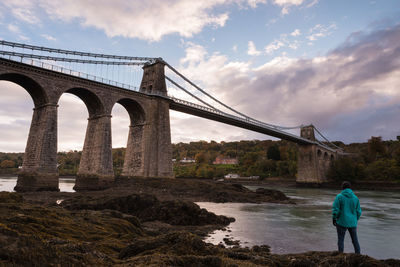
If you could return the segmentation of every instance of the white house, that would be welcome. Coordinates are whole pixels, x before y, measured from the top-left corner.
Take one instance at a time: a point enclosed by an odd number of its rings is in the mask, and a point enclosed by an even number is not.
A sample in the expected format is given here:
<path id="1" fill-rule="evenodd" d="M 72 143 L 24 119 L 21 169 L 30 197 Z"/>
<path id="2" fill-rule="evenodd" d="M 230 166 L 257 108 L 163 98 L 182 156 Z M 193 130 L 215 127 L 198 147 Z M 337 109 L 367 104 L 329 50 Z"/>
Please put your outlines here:
<path id="1" fill-rule="evenodd" d="M 230 174 L 225 175 L 224 178 L 229 179 L 236 179 L 240 177 L 239 174 L 230 173 Z"/>

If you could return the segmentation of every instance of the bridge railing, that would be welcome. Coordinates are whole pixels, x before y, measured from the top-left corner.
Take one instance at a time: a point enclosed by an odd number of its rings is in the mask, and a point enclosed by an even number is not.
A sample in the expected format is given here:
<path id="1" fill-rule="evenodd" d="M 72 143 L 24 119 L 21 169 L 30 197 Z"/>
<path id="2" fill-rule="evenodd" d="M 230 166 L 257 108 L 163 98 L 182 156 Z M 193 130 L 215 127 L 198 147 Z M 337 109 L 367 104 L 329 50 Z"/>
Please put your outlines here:
<path id="1" fill-rule="evenodd" d="M 89 74 L 83 72 L 77 71 L 64 67 L 37 60 L 26 58 L 20 58 L 9 56 L 0 55 L 0 57 L 10 60 L 22 63 L 41 68 L 61 73 L 81 78 L 110 85 L 113 86 L 122 88 L 134 91 L 138 91 L 140 89 L 136 86 L 135 86 L 115 81 L 98 76 Z"/>

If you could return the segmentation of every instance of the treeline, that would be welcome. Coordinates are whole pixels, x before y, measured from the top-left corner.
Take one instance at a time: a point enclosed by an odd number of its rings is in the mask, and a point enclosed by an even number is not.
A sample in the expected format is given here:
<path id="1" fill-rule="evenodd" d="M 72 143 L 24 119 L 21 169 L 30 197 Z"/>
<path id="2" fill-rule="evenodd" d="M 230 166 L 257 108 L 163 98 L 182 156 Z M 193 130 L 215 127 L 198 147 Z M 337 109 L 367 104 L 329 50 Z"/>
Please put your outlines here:
<path id="1" fill-rule="evenodd" d="M 203 141 L 173 144 L 173 158 L 177 161 L 174 165 L 174 172 L 176 177 L 218 178 L 220 178 L 229 173 L 235 173 L 241 176 L 258 176 L 262 179 L 268 177 L 276 176 L 295 177 L 297 170 L 297 146 L 293 143 L 285 141 L 274 141 L 268 140 L 262 141 L 254 140 L 252 141 L 224 142 L 218 143 L 214 141 L 209 142 Z M 217 157 L 238 159 L 238 164 L 212 164 Z M 195 163 L 189 164 L 179 162 L 185 158 L 195 159 Z"/>
<path id="2" fill-rule="evenodd" d="M 328 173 L 328 178 L 339 181 L 348 180 L 353 181 L 357 180 L 390 181 L 400 181 L 400 136 L 397 136 L 397 140 L 383 141 L 381 137 L 371 137 L 367 143 L 354 143 L 347 145 L 336 141 L 335 144 L 343 148 L 349 155 L 341 158 L 333 163 Z"/>
<path id="3" fill-rule="evenodd" d="M 297 148 L 295 144 L 284 141 L 256 141 L 223 142 L 219 143 L 213 141 L 209 142 L 204 141 L 185 143 L 172 144 L 174 164 L 174 172 L 176 177 L 220 178 L 229 173 L 236 173 L 242 176 L 258 176 L 262 178 L 274 176 L 280 176 L 295 177 L 297 169 Z M 81 156 L 81 151 L 58 152 L 58 166 L 59 174 L 64 176 L 69 175 L 76 175 L 78 170 Z M 0 153 L 0 167 L 3 173 L 17 173 L 18 167 L 22 165 L 23 153 Z M 124 162 L 125 148 L 117 148 L 112 150 L 113 156 L 113 165 L 115 174 L 120 175 Z M 238 164 L 224 165 L 225 164 L 214 165 L 213 163 L 217 156 L 228 158 L 238 159 Z M 195 163 L 188 164 L 180 163 L 180 160 L 185 158 L 195 159 Z"/>
<path id="4" fill-rule="evenodd" d="M 22 165 L 23 157 L 23 153 L 4 153 L 0 152 L 0 174 L 14 174 L 18 172 L 18 167 Z"/>
<path id="5" fill-rule="evenodd" d="M 59 175 L 64 176 L 74 176 L 77 172 L 79 167 L 82 151 L 70 151 L 68 152 L 58 152 L 57 156 L 58 162 L 58 167 Z M 24 153 L 4 153 L 0 152 L 0 174 L 16 174 L 18 171 L 20 166 L 22 166 L 23 158 Z M 115 174 L 118 175 L 121 173 L 123 165 L 125 153 L 125 148 L 117 148 L 112 150 L 113 158 L 113 165 Z"/>
<path id="6" fill-rule="evenodd" d="M 213 141 L 209 142 L 203 141 L 173 144 L 174 173 L 176 177 L 184 178 L 188 177 L 207 178 L 220 178 L 229 173 L 235 173 L 241 176 L 258 176 L 262 179 L 269 177 L 295 177 L 297 172 L 297 162 L 298 146 L 292 142 L 267 140 L 263 141 L 255 140 L 251 141 L 225 142 L 218 143 Z M 348 155 L 333 162 L 328 172 L 328 178 L 341 181 L 346 180 L 363 180 L 400 181 L 400 136 L 395 140 L 384 141 L 379 137 L 373 137 L 365 143 L 354 143 L 346 145 L 341 142 L 333 142 L 344 150 Z M 81 151 L 58 152 L 58 167 L 60 175 L 76 175 L 78 170 L 81 156 Z M 0 153 L 0 174 L 14 174 L 18 172 L 18 167 L 22 165 L 23 153 Z M 114 171 L 117 176 L 121 173 L 124 161 L 125 148 L 112 149 Z M 238 164 L 212 164 L 217 157 L 234 159 L 238 159 Z M 180 163 L 185 159 L 194 159 L 195 163 Z"/>

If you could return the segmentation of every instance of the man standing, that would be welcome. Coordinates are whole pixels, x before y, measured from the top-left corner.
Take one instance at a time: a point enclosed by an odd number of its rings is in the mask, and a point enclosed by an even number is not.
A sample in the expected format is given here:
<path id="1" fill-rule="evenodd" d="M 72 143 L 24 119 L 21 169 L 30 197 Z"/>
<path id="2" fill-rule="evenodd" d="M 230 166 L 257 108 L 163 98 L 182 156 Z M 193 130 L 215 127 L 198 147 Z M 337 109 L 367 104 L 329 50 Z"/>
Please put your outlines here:
<path id="1" fill-rule="evenodd" d="M 357 224 L 359 219 L 361 215 L 361 209 L 360 205 L 359 200 L 356 195 L 352 192 L 350 182 L 346 181 L 342 183 L 342 192 L 337 195 L 333 203 L 332 210 L 333 225 L 337 227 L 338 243 L 338 248 L 339 252 L 343 252 L 344 248 L 344 239 L 346 231 L 348 230 L 350 234 L 354 248 L 356 254 L 360 254 L 360 248 L 357 236 Z"/>

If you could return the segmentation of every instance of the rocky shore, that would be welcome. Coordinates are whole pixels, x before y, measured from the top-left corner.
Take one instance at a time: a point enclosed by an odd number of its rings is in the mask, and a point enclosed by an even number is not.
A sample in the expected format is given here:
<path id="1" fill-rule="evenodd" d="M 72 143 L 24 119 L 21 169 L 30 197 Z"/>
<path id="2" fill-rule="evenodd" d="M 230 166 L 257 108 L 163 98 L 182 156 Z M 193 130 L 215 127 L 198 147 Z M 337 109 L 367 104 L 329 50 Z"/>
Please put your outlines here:
<path id="1" fill-rule="evenodd" d="M 265 189 L 253 192 L 237 184 L 222 184 L 192 180 L 133 179 L 118 182 L 115 187 L 104 191 L 72 193 L 42 192 L 24 193 L 0 192 L 0 266 L 400 266 L 400 260 L 376 260 L 365 255 L 341 254 L 334 252 L 312 252 L 288 255 L 271 255 L 268 245 L 249 248 L 227 248 L 223 245 L 213 245 L 202 241 L 210 231 L 223 228 L 235 219 L 216 215 L 200 208 L 194 201 L 230 202 L 249 202 L 256 203 L 265 202 L 294 203 L 280 191 Z"/>

